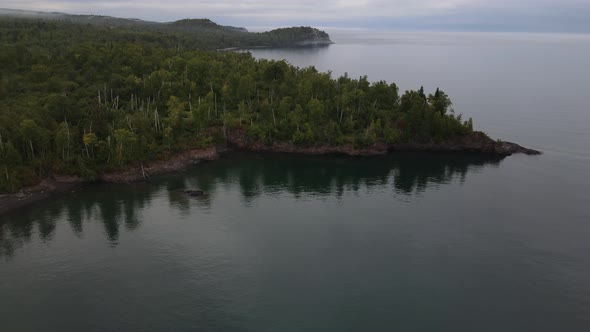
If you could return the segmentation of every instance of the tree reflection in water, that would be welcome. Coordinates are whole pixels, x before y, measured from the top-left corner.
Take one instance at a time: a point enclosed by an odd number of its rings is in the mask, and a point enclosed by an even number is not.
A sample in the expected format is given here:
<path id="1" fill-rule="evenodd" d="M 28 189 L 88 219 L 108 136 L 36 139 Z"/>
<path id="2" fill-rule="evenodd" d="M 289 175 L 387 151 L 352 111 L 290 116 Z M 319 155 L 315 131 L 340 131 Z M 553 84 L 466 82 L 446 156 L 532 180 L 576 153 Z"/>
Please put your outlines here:
<path id="1" fill-rule="evenodd" d="M 262 195 L 285 193 L 291 194 L 294 199 L 332 197 L 340 199 L 348 192 L 358 193 L 360 189 L 391 188 L 393 199 L 408 199 L 431 188 L 456 181 L 463 183 L 469 172 L 475 172 L 484 167 L 499 165 L 501 158 L 486 156 L 473 156 L 457 154 L 409 154 L 405 153 L 386 157 L 358 158 L 332 156 L 328 157 L 258 154 L 238 154 L 222 160 L 197 166 L 187 173 L 160 176 L 147 183 L 128 185 L 95 185 L 82 189 L 78 193 L 65 195 L 0 218 L 0 257 L 11 257 L 17 249 L 37 236 L 43 241 L 51 241 L 56 231 L 58 221 L 67 220 L 74 234 L 79 237 L 83 236 L 85 223 L 98 221 L 102 223 L 107 240 L 113 247 L 118 244 L 121 227 L 131 231 L 141 226 L 141 213 L 152 204 L 152 197 L 165 192 L 170 207 L 185 216 L 190 215 L 192 209 L 199 209 L 205 213 L 209 213 L 213 204 L 222 205 L 221 201 L 216 201 L 216 193 L 221 187 L 239 192 L 243 203 L 248 206 Z M 205 197 L 195 198 L 187 196 L 183 190 L 198 188 L 206 192 Z"/>

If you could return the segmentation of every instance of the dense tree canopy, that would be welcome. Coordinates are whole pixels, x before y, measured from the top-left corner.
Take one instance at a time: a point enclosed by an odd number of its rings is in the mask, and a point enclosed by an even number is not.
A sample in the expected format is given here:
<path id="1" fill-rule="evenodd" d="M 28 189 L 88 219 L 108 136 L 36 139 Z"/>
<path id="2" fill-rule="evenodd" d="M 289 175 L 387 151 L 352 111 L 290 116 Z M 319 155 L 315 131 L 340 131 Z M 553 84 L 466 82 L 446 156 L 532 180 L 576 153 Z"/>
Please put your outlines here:
<path id="1" fill-rule="evenodd" d="M 163 157 L 177 151 L 225 143 L 229 135 L 241 135 L 252 142 L 287 142 L 305 146 L 351 144 L 360 147 L 378 142 L 426 141 L 443 140 L 472 131 L 471 120 L 464 122 L 452 112 L 450 98 L 440 90 L 428 95 L 421 89 L 400 94 L 396 85 L 383 82 L 371 83 L 367 77 L 351 78 L 346 75 L 336 78 L 312 68 L 297 68 L 283 61 L 256 60 L 249 54 L 200 50 L 242 45 L 245 41 L 219 40 L 204 33 L 150 30 L 144 31 L 122 27 L 112 28 L 63 22 L 4 19 L 0 21 L 0 175 L 0 191 L 11 191 L 32 183 L 52 172 L 83 175 L 92 178 L 99 172 Z"/>

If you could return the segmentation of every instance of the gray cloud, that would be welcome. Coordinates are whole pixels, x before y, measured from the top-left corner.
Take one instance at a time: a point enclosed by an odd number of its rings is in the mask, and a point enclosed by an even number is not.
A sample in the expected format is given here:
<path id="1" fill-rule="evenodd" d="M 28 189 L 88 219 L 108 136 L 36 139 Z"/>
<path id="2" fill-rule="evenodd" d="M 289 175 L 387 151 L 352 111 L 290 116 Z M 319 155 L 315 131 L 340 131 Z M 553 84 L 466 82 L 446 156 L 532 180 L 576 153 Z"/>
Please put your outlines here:
<path id="1" fill-rule="evenodd" d="M 190 17 L 207 17 L 219 20 L 223 23 L 239 24 L 249 26 L 274 26 L 300 24 L 311 24 L 323 26 L 389 27 L 406 28 L 467 29 L 476 30 L 480 29 L 507 30 L 513 29 L 539 31 L 553 30 L 564 31 L 590 30 L 590 5 L 587 0 L 473 0 L 313 0 L 283 1 L 259 0 L 144 0 L 140 2 L 128 0 L 2 0 L 0 7 L 8 8 L 88 14 L 96 14 L 164 21 Z M 576 22 L 569 22 L 568 17 L 576 17 Z M 572 23 L 572 29 L 567 28 Z"/>

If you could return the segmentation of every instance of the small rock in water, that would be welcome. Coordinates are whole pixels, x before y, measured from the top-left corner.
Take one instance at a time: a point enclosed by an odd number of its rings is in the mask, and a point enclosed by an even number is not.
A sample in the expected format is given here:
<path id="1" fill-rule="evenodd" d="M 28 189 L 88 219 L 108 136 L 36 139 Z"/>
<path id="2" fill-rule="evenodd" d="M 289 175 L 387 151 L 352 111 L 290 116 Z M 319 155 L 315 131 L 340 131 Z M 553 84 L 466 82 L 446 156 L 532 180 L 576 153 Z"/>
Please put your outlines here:
<path id="1" fill-rule="evenodd" d="M 187 190 L 184 192 L 190 196 L 194 197 L 203 196 L 204 194 L 205 193 L 201 190 Z"/>

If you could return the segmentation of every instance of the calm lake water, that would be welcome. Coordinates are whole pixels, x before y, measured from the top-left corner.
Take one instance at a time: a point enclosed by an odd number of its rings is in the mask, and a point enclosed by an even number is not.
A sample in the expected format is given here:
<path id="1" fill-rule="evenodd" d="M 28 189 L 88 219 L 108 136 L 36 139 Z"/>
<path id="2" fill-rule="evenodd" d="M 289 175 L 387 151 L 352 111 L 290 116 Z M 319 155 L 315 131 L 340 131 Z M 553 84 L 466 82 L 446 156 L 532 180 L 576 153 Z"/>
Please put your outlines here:
<path id="1" fill-rule="evenodd" d="M 235 154 L 223 160 L 199 165 L 185 174 L 160 176 L 149 184 L 129 186 L 99 185 L 41 203 L 0 220 L 0 331 L 513 331 L 590 331 L 590 64 L 590 37 L 570 35 L 420 34 L 335 31 L 330 34 L 338 44 L 322 49 L 253 51 L 256 57 L 288 60 L 298 66 L 316 65 L 317 69 L 396 82 L 403 89 L 424 87 L 430 91 L 440 87 L 451 96 L 456 111 L 474 118 L 474 126 L 494 136 L 545 151 L 541 157 L 515 156 L 500 160 L 487 157 L 445 154 L 399 154 L 375 158 L 319 157 L 279 155 Z M 194 199 L 178 193 L 184 188 L 202 188 L 208 196 Z"/>

